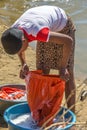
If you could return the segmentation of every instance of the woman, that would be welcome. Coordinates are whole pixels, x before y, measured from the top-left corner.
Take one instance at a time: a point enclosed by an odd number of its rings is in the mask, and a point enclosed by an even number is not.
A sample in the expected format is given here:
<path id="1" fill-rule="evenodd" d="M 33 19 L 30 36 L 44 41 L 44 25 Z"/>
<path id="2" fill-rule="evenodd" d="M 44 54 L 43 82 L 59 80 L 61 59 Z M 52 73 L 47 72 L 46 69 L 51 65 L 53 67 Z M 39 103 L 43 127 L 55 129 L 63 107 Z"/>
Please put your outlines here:
<path id="1" fill-rule="evenodd" d="M 53 6 L 43 5 L 45 6 L 40 6 L 32 8 L 26 11 L 23 15 L 19 17 L 13 25 L 7 30 L 3 33 L 1 38 L 2 44 L 5 50 L 8 54 L 15 54 L 17 53 L 20 59 L 22 66 L 20 73 L 20 77 L 24 79 L 26 74 L 29 70 L 25 59 L 25 55 L 24 53 L 28 46 L 29 42 L 36 40 L 39 42 L 37 42 L 36 55 L 36 60 L 37 58 L 36 65 L 37 69 L 42 69 L 43 71 L 43 73 L 48 74 L 50 70 L 50 69 L 54 69 L 59 70 L 59 74 L 61 78 L 63 78 L 66 82 L 66 98 L 68 98 L 68 97 L 73 90 L 75 90 L 74 74 L 73 70 L 74 66 L 74 54 L 75 38 L 74 33 L 75 35 L 75 28 L 71 20 L 66 14 L 64 10 L 58 7 L 54 6 Z M 68 107 L 75 105 L 75 92 L 74 94 L 71 98 L 67 103 Z M 72 111 L 75 111 L 75 107 L 73 107 Z"/>

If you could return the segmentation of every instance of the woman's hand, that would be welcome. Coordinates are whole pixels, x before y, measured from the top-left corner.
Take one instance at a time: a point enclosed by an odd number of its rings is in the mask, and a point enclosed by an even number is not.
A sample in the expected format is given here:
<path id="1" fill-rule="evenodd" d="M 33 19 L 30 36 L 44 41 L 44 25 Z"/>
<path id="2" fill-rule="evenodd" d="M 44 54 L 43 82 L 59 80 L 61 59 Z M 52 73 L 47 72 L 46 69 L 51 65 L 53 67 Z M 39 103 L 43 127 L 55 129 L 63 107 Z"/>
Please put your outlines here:
<path id="1" fill-rule="evenodd" d="M 67 68 L 61 68 L 59 71 L 60 78 L 61 78 L 67 82 L 68 81 L 70 76 L 68 71 Z"/>
<path id="2" fill-rule="evenodd" d="M 28 68 L 27 64 L 24 64 L 21 69 L 20 71 L 20 75 L 19 75 L 21 79 L 24 79 L 28 73 L 29 71 L 29 66 Z"/>

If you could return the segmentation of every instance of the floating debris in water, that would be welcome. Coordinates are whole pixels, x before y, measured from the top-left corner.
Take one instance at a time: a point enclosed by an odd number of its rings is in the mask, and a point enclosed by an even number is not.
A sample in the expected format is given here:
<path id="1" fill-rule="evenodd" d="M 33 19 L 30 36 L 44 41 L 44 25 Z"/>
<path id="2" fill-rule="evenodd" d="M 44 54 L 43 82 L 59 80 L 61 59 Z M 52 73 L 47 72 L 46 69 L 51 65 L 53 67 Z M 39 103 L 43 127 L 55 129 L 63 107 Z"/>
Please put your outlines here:
<path id="1" fill-rule="evenodd" d="M 27 129 L 32 128 L 34 130 L 40 130 L 40 127 L 37 126 L 37 124 L 33 119 L 30 113 L 28 113 L 21 115 L 16 117 L 16 118 L 11 120 L 12 123 L 16 125 L 21 127 L 22 128 L 26 128 Z"/>

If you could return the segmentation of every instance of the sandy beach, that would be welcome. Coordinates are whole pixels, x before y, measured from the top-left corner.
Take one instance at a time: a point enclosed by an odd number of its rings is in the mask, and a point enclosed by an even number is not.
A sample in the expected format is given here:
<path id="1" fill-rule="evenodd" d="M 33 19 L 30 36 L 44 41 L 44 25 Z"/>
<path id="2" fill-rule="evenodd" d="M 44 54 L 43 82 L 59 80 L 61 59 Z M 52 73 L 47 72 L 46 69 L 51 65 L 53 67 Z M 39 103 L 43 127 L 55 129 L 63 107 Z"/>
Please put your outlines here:
<path id="1" fill-rule="evenodd" d="M 25 81 L 19 78 L 19 73 L 21 65 L 19 59 L 17 55 L 11 56 L 5 53 L 3 49 L 2 48 L 1 43 L 0 46 L 0 85 L 7 84 L 25 84 Z M 87 99 L 85 100 L 81 102 L 82 101 L 77 101 L 76 106 L 76 115 L 77 121 L 81 127 L 87 120 Z M 27 63 L 29 66 L 30 70 L 35 70 L 36 68 L 35 64 L 36 62 L 36 57 L 35 50 L 33 50 L 33 49 L 29 47 L 26 52 L 26 59 Z M 0 115 L 0 130 L 8 130 L 6 123 L 5 125 L 3 118 L 2 120 L 2 115 Z M 78 98 L 78 97 L 83 86 L 82 86 L 78 88 L 78 85 L 82 83 L 84 81 L 82 81 L 78 79 L 76 79 L 76 85 L 78 89 L 77 90 L 76 98 Z M 0 35 L 1 37 L 1 34 L 5 28 L 5 26 L 1 27 L 0 25 L 0 30 L 1 30 Z M 82 129 L 81 130 L 87 130 L 87 125 L 86 127 L 82 127 Z M 79 130 L 81 129 L 77 129 Z"/>

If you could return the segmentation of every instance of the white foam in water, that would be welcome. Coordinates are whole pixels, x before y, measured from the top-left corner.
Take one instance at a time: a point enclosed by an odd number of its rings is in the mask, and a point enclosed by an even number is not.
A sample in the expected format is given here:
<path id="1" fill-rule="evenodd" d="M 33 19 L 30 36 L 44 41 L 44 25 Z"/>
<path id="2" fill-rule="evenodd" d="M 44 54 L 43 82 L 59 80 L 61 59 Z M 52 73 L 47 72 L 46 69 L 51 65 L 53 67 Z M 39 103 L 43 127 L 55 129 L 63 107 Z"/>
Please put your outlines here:
<path id="1" fill-rule="evenodd" d="M 11 119 L 11 122 L 17 126 L 20 126 L 22 128 L 36 130 L 40 130 L 40 127 L 37 126 L 37 124 L 32 117 L 30 113 L 26 113 L 18 116 L 15 117 L 17 118 Z M 54 118 L 53 122 L 56 123 L 57 122 L 61 122 L 65 120 L 65 121 L 68 119 L 64 119 L 62 118 L 61 120 L 60 116 L 57 115 L 56 118 Z M 63 126 L 61 125 L 56 127 L 57 129 L 58 130 L 61 128 L 63 128 Z M 50 130 L 51 130 L 51 129 L 50 128 Z"/>
<path id="2" fill-rule="evenodd" d="M 21 126 L 20 127 L 28 129 L 31 128 L 34 130 L 40 130 L 40 126 L 39 128 L 36 123 L 31 116 L 31 114 L 30 113 L 26 113 L 26 114 L 21 115 L 17 117 L 16 118 L 11 120 L 11 122 L 17 126 Z"/>

